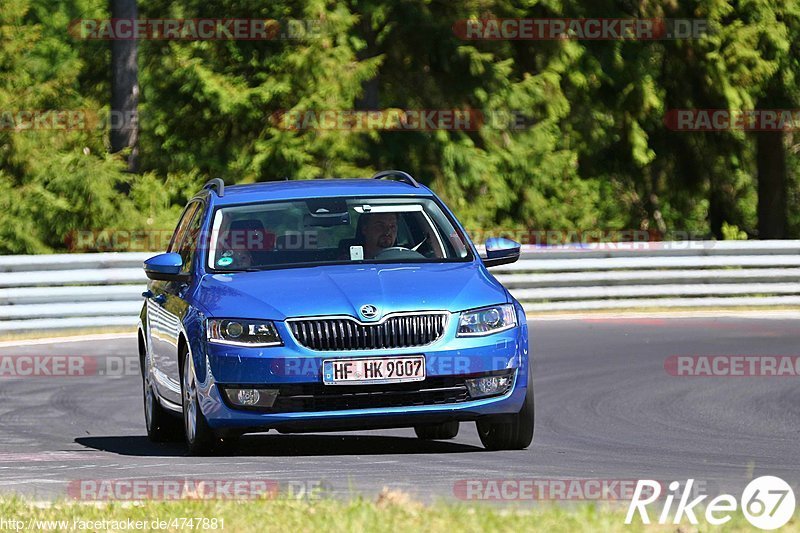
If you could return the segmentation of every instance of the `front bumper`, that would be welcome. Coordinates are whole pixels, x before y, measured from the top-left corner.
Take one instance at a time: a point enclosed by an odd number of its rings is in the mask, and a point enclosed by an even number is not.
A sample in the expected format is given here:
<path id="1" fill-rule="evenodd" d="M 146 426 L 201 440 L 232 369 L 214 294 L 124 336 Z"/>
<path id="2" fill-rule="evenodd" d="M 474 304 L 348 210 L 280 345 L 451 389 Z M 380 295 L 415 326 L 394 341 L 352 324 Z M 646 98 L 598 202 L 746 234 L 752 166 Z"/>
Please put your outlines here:
<path id="1" fill-rule="evenodd" d="M 203 380 L 198 383 L 201 409 L 211 428 L 250 432 L 271 429 L 290 432 L 406 427 L 424 423 L 436 423 L 451 420 L 475 420 L 484 416 L 518 413 L 522 406 L 527 388 L 528 356 L 527 326 L 524 321 L 516 328 L 483 337 L 455 338 L 454 321 L 439 341 L 426 347 L 385 350 L 362 350 L 323 352 L 310 350 L 296 343 L 283 324 L 276 324 L 285 342 L 285 346 L 264 348 L 245 348 L 203 343 L 204 354 L 195 354 L 195 365 L 204 364 Z M 322 385 L 321 367 L 323 359 L 392 356 L 424 355 L 426 362 L 426 381 L 408 384 L 349 386 L 345 389 Z M 452 388 L 466 378 L 509 372 L 517 377 L 508 391 L 498 396 L 474 399 L 468 396 L 440 394 L 412 394 L 413 399 L 394 406 L 383 397 L 372 406 L 369 399 L 353 397 L 343 405 L 340 393 L 363 387 L 365 391 L 434 390 L 440 386 Z M 325 401 L 311 399 L 297 402 L 297 411 L 287 407 L 293 402 L 283 402 L 281 409 L 252 410 L 233 406 L 223 398 L 222 387 L 248 386 L 293 391 L 304 397 L 313 392 L 336 394 L 338 403 L 325 396 Z"/>

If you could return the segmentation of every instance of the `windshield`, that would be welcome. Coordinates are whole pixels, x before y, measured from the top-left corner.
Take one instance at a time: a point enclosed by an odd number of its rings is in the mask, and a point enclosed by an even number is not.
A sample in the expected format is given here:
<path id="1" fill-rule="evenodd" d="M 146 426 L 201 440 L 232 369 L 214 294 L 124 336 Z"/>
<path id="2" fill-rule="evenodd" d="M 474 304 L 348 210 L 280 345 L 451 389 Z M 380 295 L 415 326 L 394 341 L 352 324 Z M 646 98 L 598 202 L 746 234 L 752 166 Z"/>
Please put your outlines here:
<path id="1" fill-rule="evenodd" d="M 213 219 L 207 266 L 214 271 L 258 270 L 283 266 L 309 266 L 334 263 L 443 262 L 470 260 L 471 256 L 466 240 L 434 200 L 426 198 L 313 198 L 226 207 L 217 210 Z"/>

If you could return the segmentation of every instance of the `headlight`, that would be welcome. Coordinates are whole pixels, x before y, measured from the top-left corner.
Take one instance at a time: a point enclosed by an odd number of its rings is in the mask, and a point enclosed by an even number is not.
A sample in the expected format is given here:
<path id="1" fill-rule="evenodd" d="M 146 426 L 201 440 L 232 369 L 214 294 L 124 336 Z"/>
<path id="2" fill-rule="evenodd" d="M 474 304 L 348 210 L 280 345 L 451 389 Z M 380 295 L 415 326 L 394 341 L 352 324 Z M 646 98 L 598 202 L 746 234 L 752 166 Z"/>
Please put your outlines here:
<path id="1" fill-rule="evenodd" d="M 209 342 L 238 346 L 279 346 L 283 344 L 273 322 L 264 320 L 230 319 L 209 319 L 207 323 L 207 338 Z"/>
<path id="2" fill-rule="evenodd" d="M 457 335 L 462 337 L 469 336 L 477 336 L 486 335 L 509 329 L 517 325 L 516 314 L 513 304 L 505 304 L 496 306 L 489 307 L 463 312 L 460 317 Z"/>

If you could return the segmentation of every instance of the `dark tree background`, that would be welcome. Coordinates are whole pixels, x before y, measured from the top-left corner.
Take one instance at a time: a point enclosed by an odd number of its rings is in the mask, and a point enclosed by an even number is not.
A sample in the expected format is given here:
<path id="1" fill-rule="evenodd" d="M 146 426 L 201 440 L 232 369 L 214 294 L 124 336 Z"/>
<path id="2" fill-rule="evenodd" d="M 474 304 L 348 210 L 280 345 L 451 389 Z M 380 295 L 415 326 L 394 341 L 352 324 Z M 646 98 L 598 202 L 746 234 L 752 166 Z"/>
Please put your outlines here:
<path id="1" fill-rule="evenodd" d="M 664 117 L 670 109 L 711 109 L 798 108 L 800 5 L 796 0 L 686 0 L 637 3 L 624 0 L 541 2 L 501 0 L 348 0 L 342 3 L 319 0 L 153 0 L 137 4 L 134 0 L 4 0 L 0 15 L 0 111 L 84 109 L 101 121 L 73 130 L 28 130 L 0 129 L 0 253 L 35 253 L 67 249 L 76 230 L 170 230 L 183 203 L 210 176 L 237 183 L 293 178 L 364 176 L 383 168 L 403 168 L 439 192 L 474 233 L 517 229 L 567 231 L 653 230 L 668 236 L 686 232 L 710 238 L 800 238 L 798 141 L 794 132 L 683 132 L 665 128 Z M 698 38 L 654 41 L 464 41 L 452 29 L 459 19 L 488 17 L 690 18 L 707 20 L 712 31 Z M 68 30 L 73 19 L 136 18 L 257 18 L 319 22 L 308 31 L 283 39 L 259 41 L 104 41 L 79 39 Z M 271 119 L 277 111 L 396 109 L 474 109 L 494 118 L 513 112 L 519 129 L 496 121 L 474 131 L 342 131 L 318 129 L 286 130 Z M 111 129 L 104 122 L 112 111 L 129 118 L 138 110 L 138 128 Z"/>

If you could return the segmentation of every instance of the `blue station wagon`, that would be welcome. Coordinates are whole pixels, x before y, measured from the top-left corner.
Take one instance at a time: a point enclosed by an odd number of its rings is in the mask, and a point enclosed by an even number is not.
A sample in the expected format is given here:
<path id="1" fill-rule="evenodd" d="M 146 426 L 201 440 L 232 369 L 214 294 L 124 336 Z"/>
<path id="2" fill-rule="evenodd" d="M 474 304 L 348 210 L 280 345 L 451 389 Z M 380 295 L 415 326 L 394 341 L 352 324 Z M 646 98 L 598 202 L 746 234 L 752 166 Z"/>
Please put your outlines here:
<path id="1" fill-rule="evenodd" d="M 149 283 L 137 330 L 147 432 L 152 441 L 185 439 L 191 454 L 229 451 L 243 433 L 276 430 L 282 433 L 336 431 L 412 427 L 420 439 L 451 439 L 457 435 L 460 422 L 475 421 L 484 447 L 493 450 L 527 448 L 533 439 L 534 403 L 526 318 L 522 307 L 486 268 L 518 260 L 520 244 L 499 237 L 487 240 L 483 258 L 453 214 L 433 192 L 403 171 L 378 172 L 372 179 L 326 179 L 271 182 L 226 187 L 220 179 L 211 180 L 185 207 L 167 251 L 143 263 Z"/>

